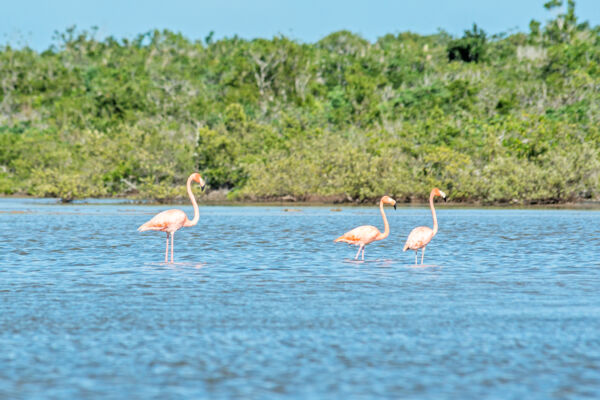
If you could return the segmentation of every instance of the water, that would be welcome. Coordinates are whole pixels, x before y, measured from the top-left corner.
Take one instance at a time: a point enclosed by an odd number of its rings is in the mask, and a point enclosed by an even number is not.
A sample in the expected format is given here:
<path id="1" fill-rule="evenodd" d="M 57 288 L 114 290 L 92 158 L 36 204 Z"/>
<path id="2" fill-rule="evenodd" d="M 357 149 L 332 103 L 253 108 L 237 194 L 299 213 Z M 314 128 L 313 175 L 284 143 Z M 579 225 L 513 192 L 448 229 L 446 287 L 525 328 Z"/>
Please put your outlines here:
<path id="1" fill-rule="evenodd" d="M 413 268 L 414 252 L 401 252 L 406 236 L 414 226 L 432 224 L 427 208 L 386 209 L 392 230 L 389 239 L 366 246 L 366 263 L 352 261 L 357 249 L 332 240 L 358 224 L 383 225 L 376 206 L 363 208 L 299 207 L 301 212 L 285 212 L 283 207 L 202 207 L 199 226 L 181 229 L 175 236 L 175 265 L 163 265 L 165 235 L 157 232 L 138 233 L 135 228 L 166 207 L 108 204 L 60 206 L 47 201 L 2 199 L 0 209 L 0 398 L 262 398 L 279 398 L 528 399 L 597 398 L 600 388 L 600 213 L 595 211 L 539 210 L 483 210 L 439 208 L 440 231 L 426 250 L 425 267 Z M 191 217 L 191 207 L 182 207 Z"/>

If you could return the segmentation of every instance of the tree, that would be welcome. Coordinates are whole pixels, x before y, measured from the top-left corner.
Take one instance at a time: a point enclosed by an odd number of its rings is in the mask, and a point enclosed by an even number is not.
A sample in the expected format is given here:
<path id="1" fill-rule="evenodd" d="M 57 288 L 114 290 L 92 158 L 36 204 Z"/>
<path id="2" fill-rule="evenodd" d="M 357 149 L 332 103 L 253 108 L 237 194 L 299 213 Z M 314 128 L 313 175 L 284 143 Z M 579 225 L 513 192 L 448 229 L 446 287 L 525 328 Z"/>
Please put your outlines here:
<path id="1" fill-rule="evenodd" d="M 459 39 L 452 40 L 448 45 L 447 50 L 448 58 L 450 61 L 459 60 L 465 62 L 478 62 L 484 59 L 486 52 L 486 45 L 487 39 L 486 34 L 483 30 L 478 28 L 476 24 L 473 24 L 472 30 L 465 30 L 463 37 Z"/>

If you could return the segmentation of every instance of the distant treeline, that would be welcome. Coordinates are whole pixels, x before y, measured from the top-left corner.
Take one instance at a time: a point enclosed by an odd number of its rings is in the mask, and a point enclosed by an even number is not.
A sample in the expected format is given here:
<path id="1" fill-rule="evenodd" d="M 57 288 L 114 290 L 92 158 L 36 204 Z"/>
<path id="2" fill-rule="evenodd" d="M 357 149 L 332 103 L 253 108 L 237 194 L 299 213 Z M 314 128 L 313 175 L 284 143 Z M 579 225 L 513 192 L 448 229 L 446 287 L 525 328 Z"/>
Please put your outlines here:
<path id="1" fill-rule="evenodd" d="M 600 197 L 600 27 L 578 22 L 573 1 L 552 0 L 545 5 L 554 11 L 554 19 L 544 24 L 532 20 L 529 33 L 489 35 L 475 25 L 458 38 L 443 32 L 427 36 L 410 33 L 389 34 L 372 43 L 348 31 L 336 32 L 315 43 L 301 43 L 282 36 L 271 39 L 246 40 L 236 37 L 214 41 L 212 35 L 196 42 L 169 31 L 145 33 L 133 39 L 94 39 L 94 33 L 72 29 L 56 34 L 55 45 L 41 53 L 25 48 L 0 47 L 0 193 L 59 197 L 67 200 L 84 197 L 127 196 L 168 201 L 185 195 L 184 181 L 193 170 L 203 173 L 210 191 L 241 200 L 279 199 L 285 196 L 303 200 L 369 201 L 387 193 L 400 201 L 425 199 L 434 185 L 448 192 L 450 200 L 489 203 L 551 203 Z"/>

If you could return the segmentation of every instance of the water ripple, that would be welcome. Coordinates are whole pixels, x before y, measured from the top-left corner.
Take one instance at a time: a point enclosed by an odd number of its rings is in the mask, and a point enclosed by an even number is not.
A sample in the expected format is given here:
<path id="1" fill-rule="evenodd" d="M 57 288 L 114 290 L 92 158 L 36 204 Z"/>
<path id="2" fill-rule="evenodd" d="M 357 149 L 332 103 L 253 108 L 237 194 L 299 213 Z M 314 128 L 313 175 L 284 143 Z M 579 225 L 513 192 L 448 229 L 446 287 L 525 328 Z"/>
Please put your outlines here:
<path id="1" fill-rule="evenodd" d="M 406 236 L 414 226 L 431 223 L 428 209 L 409 208 L 388 213 L 392 232 L 387 240 L 367 246 L 365 262 L 353 260 L 356 248 L 334 243 L 333 238 L 360 224 L 381 225 L 377 208 L 347 208 L 303 207 L 298 213 L 278 207 L 202 207 L 200 224 L 175 234 L 176 264 L 163 264 L 165 235 L 156 233 L 139 234 L 135 228 L 164 207 L 121 205 L 58 205 L 28 200 L 0 199 L 0 231 L 7 232 L 0 245 L 0 398 L 415 398 L 424 399 L 477 398 L 532 399 L 594 397 L 600 384 L 600 278 L 598 212 L 558 210 L 439 210 L 440 231 L 427 250 L 424 266 L 413 266 L 414 252 L 401 252 Z"/>

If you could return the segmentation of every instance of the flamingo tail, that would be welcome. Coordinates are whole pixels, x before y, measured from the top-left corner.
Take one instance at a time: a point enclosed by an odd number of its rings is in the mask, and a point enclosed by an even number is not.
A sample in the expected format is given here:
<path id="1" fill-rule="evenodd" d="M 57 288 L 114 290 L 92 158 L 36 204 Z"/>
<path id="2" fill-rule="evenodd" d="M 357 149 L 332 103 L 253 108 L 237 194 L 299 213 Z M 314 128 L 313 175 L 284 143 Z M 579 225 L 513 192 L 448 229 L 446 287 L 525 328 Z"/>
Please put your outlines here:
<path id="1" fill-rule="evenodd" d="M 343 235 L 334 240 L 334 242 L 345 242 L 351 244 L 357 244 L 358 240 L 356 237 L 352 236 Z"/>
<path id="2" fill-rule="evenodd" d="M 150 220 L 139 227 L 138 227 L 137 231 L 142 232 L 150 230 L 157 230 L 161 228 L 152 225 Z"/>
<path id="3" fill-rule="evenodd" d="M 140 232 L 143 232 L 151 229 L 144 225 L 147 225 L 145 224 L 141 225 L 137 230 Z"/>

